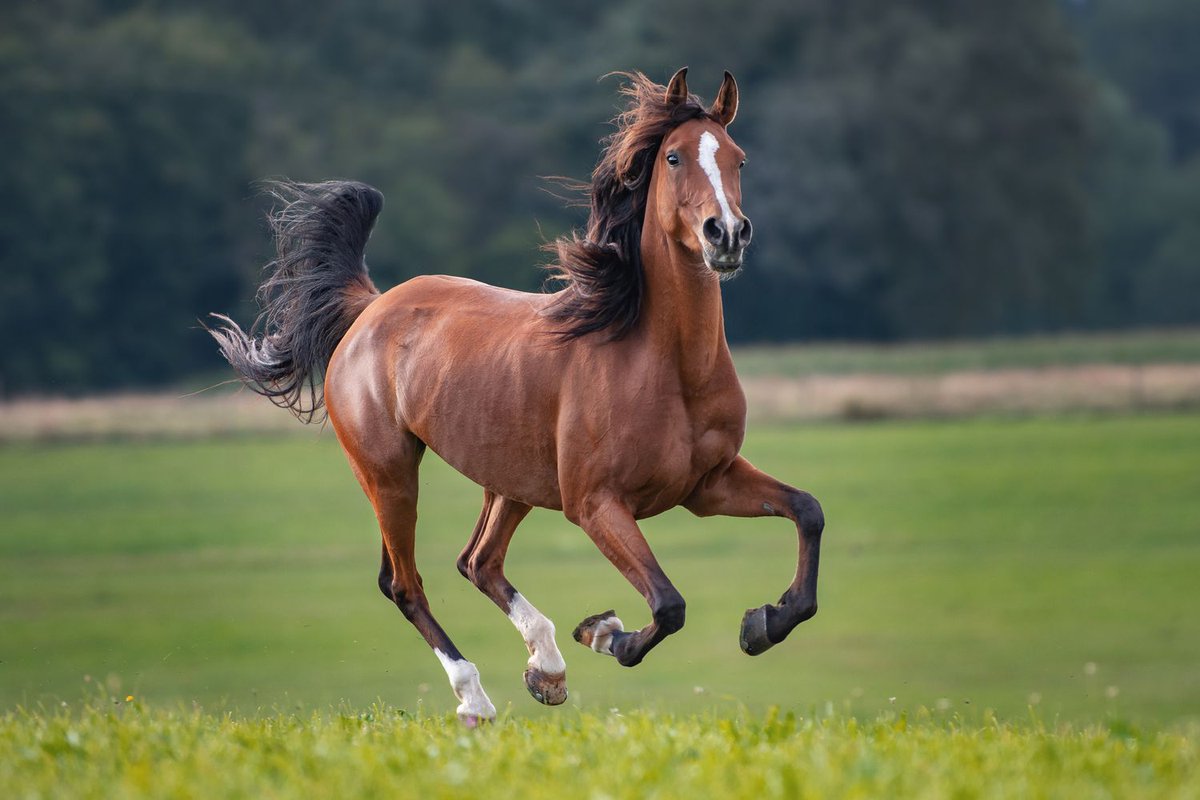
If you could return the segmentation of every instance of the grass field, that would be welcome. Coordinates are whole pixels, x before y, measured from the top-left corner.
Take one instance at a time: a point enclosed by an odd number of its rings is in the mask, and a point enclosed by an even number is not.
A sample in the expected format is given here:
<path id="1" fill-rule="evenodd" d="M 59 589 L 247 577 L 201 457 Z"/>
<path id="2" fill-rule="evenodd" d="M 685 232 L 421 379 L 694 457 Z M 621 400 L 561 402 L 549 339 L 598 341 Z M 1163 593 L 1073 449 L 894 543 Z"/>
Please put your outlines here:
<path id="1" fill-rule="evenodd" d="M 1156 723 L 1200 717 L 1200 415 L 757 428 L 744 450 L 759 465 L 815 492 L 829 519 L 822 560 L 821 613 L 772 652 L 751 660 L 737 649 L 741 611 L 775 598 L 792 576 L 796 539 L 788 522 L 697 518 L 675 511 L 644 525 L 665 568 L 689 601 L 688 626 L 634 669 L 627 670 L 570 642 L 569 631 L 584 616 L 613 606 L 632 625 L 646 621 L 644 603 L 579 531 L 553 512 L 535 512 L 519 530 L 509 558 L 509 575 L 520 590 L 558 623 L 575 705 L 673 710 L 826 706 L 869 716 L 882 709 L 972 705 L 1022 717 L 1032 696 L 1048 719 L 1096 720 L 1115 713 Z M 0 448 L 0 627 L 0 705 L 78 698 L 90 679 L 155 702 L 196 701 L 211 709 L 366 704 L 379 698 L 408 710 L 453 708 L 442 670 L 417 635 L 375 587 L 379 541 L 374 520 L 329 431 L 312 437 L 212 442 L 68 445 Z M 535 705 L 522 688 L 523 645 L 509 623 L 452 565 L 474 522 L 481 493 L 431 456 L 424 469 L 418 555 L 434 610 L 464 652 L 478 664 L 493 699 L 531 717 L 560 712 Z"/>
<path id="2" fill-rule="evenodd" d="M 741 377 L 828 375 L 879 373 L 895 375 L 933 375 L 961 371 L 1101 365 L 1138 365 L 1200 362 L 1200 328 L 1086 333 L 894 344 L 808 343 L 800 345 L 742 346 L 735 349 L 737 367 Z"/>
<path id="3" fill-rule="evenodd" d="M 547 769 L 563 787 L 599 779 L 602 794 L 631 797 L 617 771 L 595 771 L 592 749 L 627 763 L 623 724 L 648 733 L 638 745 L 655 766 L 636 780 L 668 782 L 675 796 L 709 779 L 707 749 L 725 749 L 730 776 L 743 766 L 778 795 L 795 779 L 814 797 L 836 777 L 870 797 L 898 787 L 945 797 L 970 776 L 955 765 L 977 763 L 1004 787 L 1021 778 L 1010 757 L 1045 766 L 1047 794 L 1076 797 L 1071 785 L 1182 787 L 1195 773 L 1200 692 L 1200 414 L 756 427 L 744 447 L 751 461 L 817 494 L 827 510 L 820 613 L 775 650 L 751 660 L 737 648 L 741 611 L 776 598 L 794 570 L 795 532 L 782 520 L 699 520 L 677 511 L 644 524 L 664 567 L 689 601 L 687 626 L 631 671 L 574 644 L 568 634 L 581 617 L 612 607 L 631 625 L 646 622 L 645 606 L 581 533 L 555 513 L 537 511 L 521 526 L 510 553 L 509 576 L 558 625 L 572 691 L 566 708 L 546 709 L 527 697 L 520 677 L 527 653 L 512 626 L 452 565 L 477 515 L 480 492 L 431 456 L 424 462 L 418 555 L 434 611 L 481 674 L 503 720 L 480 740 L 442 726 L 455 704 L 437 659 L 374 585 L 379 548 L 374 520 L 329 431 L 298 437 L 178 442 L 0 446 L 0 709 L 29 708 L 4 717 L 0 766 L 35 788 L 50 764 L 66 779 L 138 782 L 136 764 L 164 779 L 228 756 L 231 781 L 284 781 L 296 795 L 322 770 L 349 771 L 360 757 L 363 786 L 419 767 L 440 750 L 441 777 L 417 786 L 451 786 L 459 769 L 468 788 L 499 753 L 528 749 L 510 769 Z M 798 717 L 796 734 L 769 748 L 748 732 L 745 751 L 723 745 L 726 728 L 757 730 L 771 706 Z M 562 753 L 541 752 L 564 729 L 580 740 Z M 909 735 L 897 736 L 893 724 L 907 716 Z"/>
<path id="4" fill-rule="evenodd" d="M 1200 780 L 1200 750 L 1193 732 L 1149 733 L 1125 726 L 1049 727 L 1034 722 L 1015 727 L 986 717 L 972 723 L 891 714 L 868 722 L 838 717 L 813 718 L 772 712 L 762 716 L 561 713 L 555 719 L 529 720 L 514 715 L 482 730 L 465 732 L 443 718 L 417 718 L 380 706 L 366 711 L 233 719 L 188 712 L 165 712 L 123 703 L 71 713 L 0 716 L 0 781 L 10 797 L 85 798 L 183 797 L 614 798 L 896 798 L 1048 797 L 1073 798 L 1197 797 Z"/>

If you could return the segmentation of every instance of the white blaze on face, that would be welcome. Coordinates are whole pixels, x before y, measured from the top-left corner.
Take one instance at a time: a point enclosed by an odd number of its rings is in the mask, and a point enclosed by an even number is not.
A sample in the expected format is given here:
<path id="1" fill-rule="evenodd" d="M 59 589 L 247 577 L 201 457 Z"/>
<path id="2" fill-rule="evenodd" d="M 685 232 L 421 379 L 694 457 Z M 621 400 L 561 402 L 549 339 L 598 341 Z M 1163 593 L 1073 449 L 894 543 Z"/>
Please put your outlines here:
<path id="1" fill-rule="evenodd" d="M 453 659 L 435 647 L 434 651 L 446 672 L 455 695 L 461 702 L 457 709 L 457 713 L 460 717 L 471 716 L 490 720 L 496 717 L 496 709 L 482 688 L 479 677 L 479 672 L 474 664 L 464 659 Z"/>
<path id="2" fill-rule="evenodd" d="M 521 634 L 530 653 L 529 665 L 547 675 L 560 675 L 566 672 L 565 662 L 555 642 L 555 629 L 553 623 L 543 615 L 519 593 L 515 593 L 510 603 L 509 618 Z"/>
<path id="3" fill-rule="evenodd" d="M 716 137 L 710 131 L 706 131 L 700 136 L 699 147 L 699 164 L 709 179 L 722 212 L 722 219 L 727 233 L 731 236 L 738 227 L 724 190 L 720 170 L 717 164 L 715 155 L 720 146 Z"/>

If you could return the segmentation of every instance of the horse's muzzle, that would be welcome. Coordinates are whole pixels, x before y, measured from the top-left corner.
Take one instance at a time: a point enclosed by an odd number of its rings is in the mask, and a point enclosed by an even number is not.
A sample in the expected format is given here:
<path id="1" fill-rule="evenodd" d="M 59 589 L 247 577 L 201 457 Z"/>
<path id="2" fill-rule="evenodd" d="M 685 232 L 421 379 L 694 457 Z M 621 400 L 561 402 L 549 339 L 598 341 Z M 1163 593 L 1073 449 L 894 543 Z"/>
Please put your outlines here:
<path id="1" fill-rule="evenodd" d="M 703 259 L 707 267 L 723 277 L 731 276 L 739 271 L 743 265 L 743 247 L 730 251 L 725 251 L 714 248 L 705 247 L 703 253 Z"/>
<path id="2" fill-rule="evenodd" d="M 742 268 L 744 251 L 752 236 L 752 227 L 749 219 L 741 216 L 733 231 L 729 229 L 719 217 L 709 217 L 703 224 L 701 230 L 701 239 L 705 264 L 724 278 L 730 277 Z"/>

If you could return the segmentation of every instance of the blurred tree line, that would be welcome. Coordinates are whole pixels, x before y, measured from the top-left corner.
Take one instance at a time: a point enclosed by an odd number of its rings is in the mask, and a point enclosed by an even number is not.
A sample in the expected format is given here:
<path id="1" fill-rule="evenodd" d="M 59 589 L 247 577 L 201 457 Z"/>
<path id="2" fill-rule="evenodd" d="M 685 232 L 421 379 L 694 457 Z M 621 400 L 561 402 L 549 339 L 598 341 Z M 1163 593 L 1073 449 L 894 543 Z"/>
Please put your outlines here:
<path id="1" fill-rule="evenodd" d="M 712 99 L 723 68 L 734 70 L 742 86 L 742 110 L 732 132 L 750 155 L 742 190 L 757 232 L 745 275 L 726 287 L 727 332 L 739 341 L 839 338 L 903 339 L 1200 322 L 1200 5 L 1191 0 L 1014 0 L 1004 4 L 924 0 L 701 0 L 450 3 L 435 0 L 191 4 L 127 0 L 9 0 L 0 11 L 0 338 L 0 394 L 155 384 L 218 366 L 215 349 L 196 321 L 211 309 L 246 317 L 269 242 L 252 182 L 266 176 L 359 178 L 382 188 L 389 200 L 368 254 L 376 281 L 385 287 L 424 272 L 453 273 L 533 291 L 542 285 L 537 245 L 583 222 L 538 176 L 589 174 L 617 101 L 612 70 L 639 69 L 661 80 L 688 63 L 693 90 Z"/>

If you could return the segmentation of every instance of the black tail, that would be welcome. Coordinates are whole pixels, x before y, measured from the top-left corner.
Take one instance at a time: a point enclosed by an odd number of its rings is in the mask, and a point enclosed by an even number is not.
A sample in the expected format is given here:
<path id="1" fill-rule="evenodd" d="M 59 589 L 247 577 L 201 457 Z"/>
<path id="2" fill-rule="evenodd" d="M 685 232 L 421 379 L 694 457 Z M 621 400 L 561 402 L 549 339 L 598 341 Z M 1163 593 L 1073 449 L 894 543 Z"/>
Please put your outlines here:
<path id="1" fill-rule="evenodd" d="M 247 334 L 226 315 L 213 314 L 222 324 L 209 330 L 227 360 L 250 388 L 293 412 L 302 422 L 314 422 L 323 406 L 323 373 L 335 348 L 353 322 L 379 293 L 371 280 L 362 254 L 384 200 L 380 191 L 361 183 L 340 180 L 311 184 L 282 181 L 268 184 L 268 192 L 282 203 L 269 217 L 277 245 L 277 258 L 266 267 L 269 274 L 257 293 L 262 310 Z"/>

